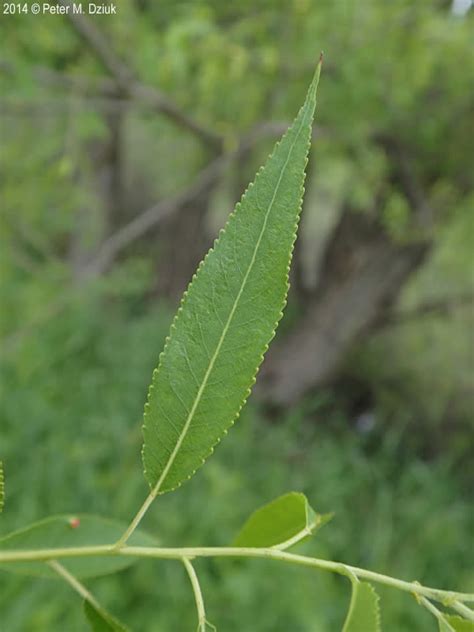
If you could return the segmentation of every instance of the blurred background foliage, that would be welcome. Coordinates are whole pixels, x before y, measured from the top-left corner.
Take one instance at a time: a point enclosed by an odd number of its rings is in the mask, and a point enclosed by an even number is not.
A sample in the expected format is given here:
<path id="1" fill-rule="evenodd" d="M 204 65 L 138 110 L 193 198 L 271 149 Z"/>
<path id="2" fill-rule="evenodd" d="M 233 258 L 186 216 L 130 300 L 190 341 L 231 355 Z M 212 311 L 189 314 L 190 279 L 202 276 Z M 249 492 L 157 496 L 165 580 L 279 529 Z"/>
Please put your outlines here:
<path id="1" fill-rule="evenodd" d="M 277 340 L 263 368 L 259 387 L 235 428 L 203 470 L 179 491 L 159 499 L 147 518 L 145 527 L 167 545 L 227 544 L 251 510 L 287 490 L 302 490 L 318 511 L 336 511 L 336 518 L 303 551 L 442 587 L 473 590 L 472 530 L 473 294 L 473 13 L 468 2 L 260 0 L 256 2 L 119 0 L 116 17 L 2 16 L 0 67 L 1 93 L 1 379 L 0 456 L 5 465 L 7 500 L 1 533 L 54 513 L 85 511 L 129 519 L 146 493 L 139 460 L 141 414 L 147 387 L 178 299 L 197 264 L 253 174 L 299 107 L 321 49 L 326 51 L 314 142 L 288 309 Z M 263 562 L 199 562 L 209 617 L 223 630 L 327 632 L 340 626 L 349 597 L 347 583 L 336 577 Z M 116 576 L 89 582 L 98 596 L 137 631 L 194 630 L 195 614 L 187 578 L 179 563 L 144 562 Z M 6 632 L 85 631 L 79 600 L 58 582 L 25 579 L 0 573 L 0 629 Z M 383 622 L 387 631 L 431 630 L 429 617 L 407 596 L 383 590 Z"/>

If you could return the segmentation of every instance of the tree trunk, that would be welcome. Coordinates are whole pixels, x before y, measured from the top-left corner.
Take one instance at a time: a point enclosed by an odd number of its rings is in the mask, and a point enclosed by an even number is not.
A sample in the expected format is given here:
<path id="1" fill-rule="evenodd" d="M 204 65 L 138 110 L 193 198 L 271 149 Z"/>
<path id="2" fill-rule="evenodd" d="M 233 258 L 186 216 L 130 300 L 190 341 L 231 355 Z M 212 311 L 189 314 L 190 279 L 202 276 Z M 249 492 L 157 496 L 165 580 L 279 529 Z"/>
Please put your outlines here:
<path id="1" fill-rule="evenodd" d="M 212 243 L 212 239 L 206 230 L 205 221 L 213 186 L 209 186 L 190 202 L 184 205 L 161 223 L 159 230 L 159 250 L 158 275 L 155 290 L 158 295 L 165 296 L 173 301 L 177 301 L 189 283 L 201 259 Z"/>
<path id="2" fill-rule="evenodd" d="M 90 144 L 89 149 L 91 164 L 90 184 L 97 197 L 97 204 L 89 204 L 80 209 L 76 217 L 76 225 L 71 237 L 69 248 L 69 257 L 74 277 L 79 283 L 89 276 L 88 264 L 98 251 L 103 240 L 120 223 L 123 213 L 123 201 L 124 193 L 122 184 L 123 176 L 122 151 L 122 142 L 124 115 L 122 111 L 116 110 L 111 110 L 104 119 L 107 125 L 108 133 L 105 139 Z M 80 184 L 81 175 L 79 172 L 76 176 Z"/>
<path id="3" fill-rule="evenodd" d="M 397 299 L 401 289 L 407 280 L 424 261 L 430 249 L 430 244 L 426 242 L 403 244 L 393 242 L 380 224 L 371 215 L 345 210 L 328 243 L 322 265 L 319 284 L 314 294 L 306 302 L 303 316 L 293 330 L 285 337 L 274 344 L 266 358 L 258 384 L 258 392 L 263 399 L 274 404 L 286 406 L 294 403 L 308 390 L 325 384 L 334 377 L 349 349 L 360 336 L 376 325 Z"/>

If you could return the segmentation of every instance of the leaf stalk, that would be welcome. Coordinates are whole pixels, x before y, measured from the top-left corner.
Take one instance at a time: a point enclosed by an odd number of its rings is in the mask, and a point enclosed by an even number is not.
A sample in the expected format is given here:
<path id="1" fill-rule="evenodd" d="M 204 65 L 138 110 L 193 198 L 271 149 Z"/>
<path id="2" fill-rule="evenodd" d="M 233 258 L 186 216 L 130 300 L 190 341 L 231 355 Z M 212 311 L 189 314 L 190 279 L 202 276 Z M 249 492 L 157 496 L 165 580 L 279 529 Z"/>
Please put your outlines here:
<path id="1" fill-rule="evenodd" d="M 198 578 L 195 570 L 192 564 L 188 558 L 183 557 L 182 560 L 188 574 L 193 590 L 196 606 L 198 617 L 198 628 L 199 632 L 205 632 L 207 623 L 203 597 Z"/>
<path id="2" fill-rule="evenodd" d="M 84 599 L 92 604 L 98 611 L 103 612 L 104 610 L 100 604 L 88 589 L 73 575 L 61 564 L 56 560 L 52 560 L 47 563 L 50 568 L 51 568 Z"/>

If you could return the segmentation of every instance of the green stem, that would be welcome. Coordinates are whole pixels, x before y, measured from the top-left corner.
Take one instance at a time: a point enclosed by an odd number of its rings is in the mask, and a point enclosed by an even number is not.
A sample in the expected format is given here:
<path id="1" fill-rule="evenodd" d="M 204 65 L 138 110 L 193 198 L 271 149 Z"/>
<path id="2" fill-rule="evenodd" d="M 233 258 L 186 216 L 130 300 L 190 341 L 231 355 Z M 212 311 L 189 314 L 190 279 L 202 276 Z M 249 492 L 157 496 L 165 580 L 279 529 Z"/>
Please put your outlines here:
<path id="1" fill-rule="evenodd" d="M 293 546 L 300 541 L 311 534 L 311 529 L 306 527 L 291 538 L 279 544 L 272 547 L 276 550 L 285 550 Z"/>
<path id="2" fill-rule="evenodd" d="M 103 609 L 99 603 L 89 590 L 60 563 L 55 560 L 50 560 L 47 564 L 79 594 L 83 598 L 88 601 L 99 611 L 103 611 Z"/>
<path id="3" fill-rule="evenodd" d="M 457 600 L 450 604 L 450 607 L 454 609 L 465 618 L 470 621 L 474 621 L 474 612 L 470 608 L 466 606 L 462 603 Z"/>
<path id="4" fill-rule="evenodd" d="M 474 601 L 474 594 L 470 594 L 443 590 L 424 586 L 416 582 L 409 582 L 361 568 L 348 565 L 338 562 L 308 557 L 270 548 L 222 547 L 197 547 L 171 548 L 128 546 L 117 548 L 116 544 L 97 546 L 15 551 L 0 551 L 0 564 L 13 563 L 23 561 L 47 561 L 60 558 L 83 557 L 91 557 L 100 555 L 111 556 L 119 555 L 146 558 L 171 559 L 191 559 L 199 557 L 266 558 L 319 569 L 346 575 L 350 572 L 357 577 L 396 588 L 400 590 L 442 602 L 450 601 L 469 602 Z"/>
<path id="5" fill-rule="evenodd" d="M 197 575 L 194 568 L 189 559 L 184 557 L 182 560 L 190 579 L 194 594 L 198 618 L 198 626 L 199 632 L 205 632 L 206 628 L 206 619 L 205 608 L 202 593 Z"/>
<path id="6" fill-rule="evenodd" d="M 427 598 L 421 597 L 418 602 L 422 605 L 434 615 L 439 622 L 452 629 L 452 626 L 450 626 L 442 612 L 431 603 Z"/>
<path id="7" fill-rule="evenodd" d="M 156 497 L 159 490 L 157 485 L 150 493 L 147 497 L 135 516 L 123 534 L 114 546 L 117 550 L 123 547 L 127 542 L 140 523 L 152 503 Z"/>

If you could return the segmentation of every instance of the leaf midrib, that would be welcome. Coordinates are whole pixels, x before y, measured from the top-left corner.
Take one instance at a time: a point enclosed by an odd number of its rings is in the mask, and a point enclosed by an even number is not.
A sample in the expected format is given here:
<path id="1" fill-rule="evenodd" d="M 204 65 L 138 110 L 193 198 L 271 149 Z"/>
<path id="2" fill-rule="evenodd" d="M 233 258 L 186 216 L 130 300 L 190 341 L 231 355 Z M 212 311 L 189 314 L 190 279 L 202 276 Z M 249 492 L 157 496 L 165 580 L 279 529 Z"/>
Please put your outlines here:
<path id="1" fill-rule="evenodd" d="M 281 184 L 282 179 L 297 141 L 298 140 L 305 121 L 305 116 L 303 116 L 297 133 L 292 143 L 284 164 L 281 170 L 275 190 L 265 215 L 264 220 L 250 263 L 243 279 L 242 283 L 222 332 L 214 353 L 210 359 L 209 364 L 190 411 L 176 444 L 160 476 L 151 493 L 152 497 L 157 495 L 173 464 L 189 429 L 213 368 L 225 338 L 253 267 L 268 221 L 273 206 Z"/>

